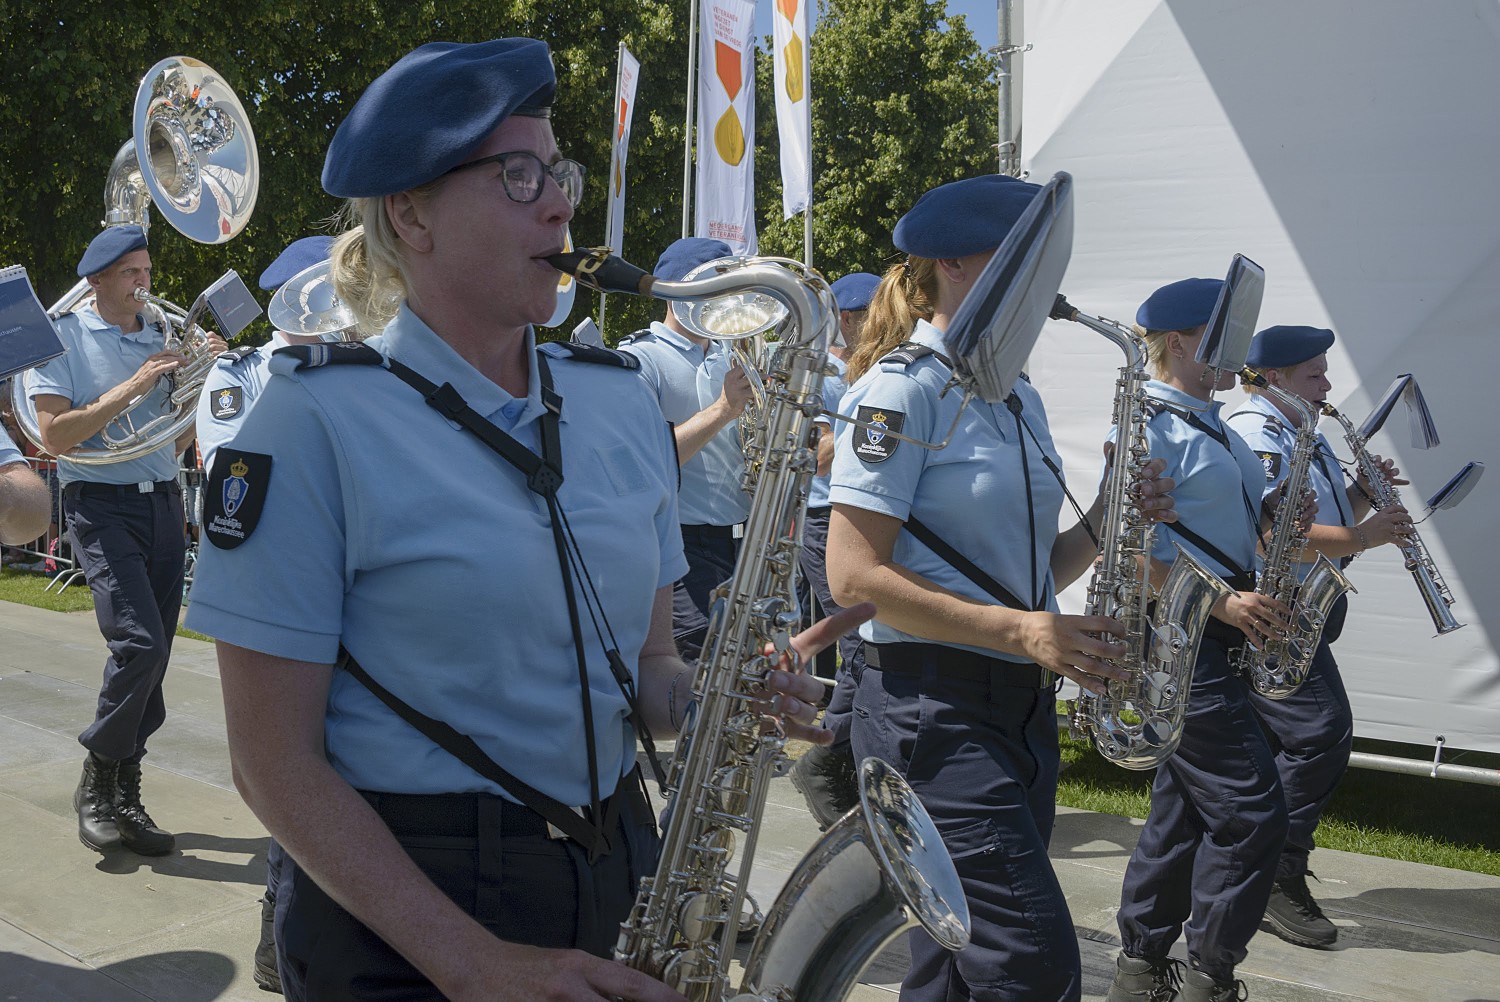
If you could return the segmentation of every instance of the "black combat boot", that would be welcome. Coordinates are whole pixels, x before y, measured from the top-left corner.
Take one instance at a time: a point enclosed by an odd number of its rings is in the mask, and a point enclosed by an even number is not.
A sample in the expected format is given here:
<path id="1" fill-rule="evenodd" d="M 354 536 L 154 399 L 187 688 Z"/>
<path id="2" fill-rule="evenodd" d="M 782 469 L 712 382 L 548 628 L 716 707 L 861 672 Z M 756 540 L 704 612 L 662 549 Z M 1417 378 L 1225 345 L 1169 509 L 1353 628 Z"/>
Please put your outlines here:
<path id="1" fill-rule="evenodd" d="M 118 763 L 118 800 L 116 816 L 120 839 L 124 846 L 137 854 L 149 856 L 167 855 L 175 849 L 175 836 L 158 827 L 146 811 L 141 800 L 141 766 L 139 760 L 126 760 Z"/>
<path id="2" fill-rule="evenodd" d="M 790 772 L 791 783 L 803 796 L 811 813 L 821 829 L 825 830 L 851 809 L 858 804 L 858 789 L 852 753 L 847 745 L 839 749 L 814 745 L 795 763 Z"/>
<path id="3" fill-rule="evenodd" d="M 268 891 L 261 901 L 261 919 L 260 940 L 254 954 L 253 979 L 262 990 L 279 994 L 283 994 L 279 973 L 274 935 L 275 899 Z"/>
<path id="4" fill-rule="evenodd" d="M 1171 1002 L 1178 998 L 1178 990 L 1182 983 L 1182 962 L 1168 958 L 1137 958 L 1121 953 L 1117 959 L 1117 968 L 1105 1002 Z"/>
<path id="5" fill-rule="evenodd" d="M 1337 941 L 1337 928 L 1324 914 L 1310 893 L 1306 880 L 1307 876 L 1316 876 L 1307 870 L 1295 867 L 1289 871 L 1284 869 L 1279 873 L 1267 906 L 1265 917 L 1272 929 L 1280 938 L 1297 945 L 1318 948 L 1331 947 Z"/>
<path id="6" fill-rule="evenodd" d="M 81 778 L 74 796 L 74 807 L 77 812 L 80 842 L 94 851 L 104 853 L 121 846 L 121 834 L 116 821 L 118 772 L 120 763 L 89 752 L 85 761 Z"/>
<path id="7" fill-rule="evenodd" d="M 1243 981 L 1231 978 L 1220 980 L 1195 969 L 1189 968 L 1184 977 L 1181 990 L 1178 996 L 1179 1002 L 1242 1002 L 1249 998 L 1248 991 Z"/>

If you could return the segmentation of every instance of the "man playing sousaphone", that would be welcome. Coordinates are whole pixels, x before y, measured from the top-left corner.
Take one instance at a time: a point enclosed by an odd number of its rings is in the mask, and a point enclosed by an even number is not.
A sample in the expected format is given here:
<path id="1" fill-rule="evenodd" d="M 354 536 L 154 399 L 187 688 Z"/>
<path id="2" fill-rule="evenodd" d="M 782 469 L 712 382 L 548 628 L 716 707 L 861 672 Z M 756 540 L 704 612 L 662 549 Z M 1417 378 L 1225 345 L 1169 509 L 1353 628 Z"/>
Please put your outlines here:
<path id="1" fill-rule="evenodd" d="M 143 855 L 164 855 L 174 849 L 175 837 L 155 824 L 141 803 L 141 762 L 148 738 L 165 720 L 162 686 L 182 598 L 184 571 L 184 514 L 177 474 L 179 453 L 193 440 L 193 425 L 151 451 L 119 462 L 83 463 L 68 458 L 74 448 L 103 449 L 105 427 L 129 409 L 135 421 L 149 420 L 172 410 L 163 377 L 185 363 L 183 355 L 165 349 L 166 326 L 135 297 L 138 290 L 149 291 L 152 265 L 143 229 L 138 224 L 108 227 L 91 242 L 76 270 L 92 289 L 94 300 L 59 318 L 55 326 L 67 352 L 35 370 L 30 386 L 43 446 L 58 459 L 70 542 L 92 590 L 98 622 L 109 649 L 95 719 L 78 738 L 89 752 L 74 800 L 82 843 L 100 853 L 122 846 Z M 211 350 L 225 350 L 222 338 L 207 335 Z"/>

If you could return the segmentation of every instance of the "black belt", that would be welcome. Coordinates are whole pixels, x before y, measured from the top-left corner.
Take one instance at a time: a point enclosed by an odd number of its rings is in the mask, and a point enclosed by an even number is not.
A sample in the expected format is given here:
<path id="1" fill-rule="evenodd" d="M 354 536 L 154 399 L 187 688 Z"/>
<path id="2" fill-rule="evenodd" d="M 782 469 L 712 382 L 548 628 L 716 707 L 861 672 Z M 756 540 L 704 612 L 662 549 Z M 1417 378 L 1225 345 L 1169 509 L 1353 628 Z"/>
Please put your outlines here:
<path id="1" fill-rule="evenodd" d="M 1011 687 L 1034 689 L 1052 685 L 1054 675 L 1033 663 L 1016 663 L 945 645 L 910 642 L 866 643 L 864 649 L 865 664 L 880 671 L 905 675 L 923 675 L 928 664 L 936 664 L 936 677 L 978 682 L 985 682 Z"/>
<path id="2" fill-rule="evenodd" d="M 120 485 L 83 481 L 75 481 L 66 485 L 65 491 L 72 491 L 75 496 L 91 496 L 111 498 L 161 492 L 180 493 L 182 485 L 176 480 L 154 482 L 150 481 Z"/>
<path id="3" fill-rule="evenodd" d="M 503 837 L 544 836 L 560 839 L 567 836 L 549 825 L 543 816 L 526 806 L 493 794 L 483 793 L 421 795 L 359 791 L 396 837 L 424 837 L 476 838 L 485 830 L 496 831 Z M 614 795 L 601 801 L 600 808 L 607 818 L 611 801 L 616 797 L 627 798 L 621 806 L 628 804 L 632 796 L 640 799 L 640 785 L 633 770 L 620 783 Z M 621 810 L 621 817 L 629 817 L 629 810 Z M 492 820 L 498 811 L 498 825 Z"/>
<path id="4" fill-rule="evenodd" d="M 696 535 L 702 538 L 729 539 L 734 538 L 734 532 L 740 526 L 736 525 L 688 524 L 684 524 L 680 527 L 684 535 Z"/>

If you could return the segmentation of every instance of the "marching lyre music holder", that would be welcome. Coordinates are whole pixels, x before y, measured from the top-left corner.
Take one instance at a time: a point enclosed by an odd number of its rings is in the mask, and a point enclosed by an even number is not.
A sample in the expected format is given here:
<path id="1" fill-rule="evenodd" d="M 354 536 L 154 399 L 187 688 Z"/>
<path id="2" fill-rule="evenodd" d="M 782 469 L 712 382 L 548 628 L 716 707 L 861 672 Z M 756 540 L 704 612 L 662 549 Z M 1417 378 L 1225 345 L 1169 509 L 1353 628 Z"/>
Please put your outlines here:
<path id="1" fill-rule="evenodd" d="M 1195 359 L 1218 371 L 1228 371 L 1238 374 L 1244 366 L 1256 328 L 1265 285 L 1265 270 L 1255 262 L 1242 254 L 1235 253 L 1218 299 L 1208 321 L 1205 332 Z"/>
<path id="2" fill-rule="evenodd" d="M 1060 171 L 1039 192 L 1000 245 L 965 298 L 942 338 L 954 371 L 951 384 L 964 390 L 964 399 L 944 437 L 939 442 L 927 442 L 874 426 L 851 416 L 824 410 L 828 416 L 926 449 L 941 450 L 949 444 L 966 407 L 976 397 L 990 403 L 1001 403 L 1009 396 L 1052 309 L 1070 257 L 1074 229 L 1072 178 Z"/>

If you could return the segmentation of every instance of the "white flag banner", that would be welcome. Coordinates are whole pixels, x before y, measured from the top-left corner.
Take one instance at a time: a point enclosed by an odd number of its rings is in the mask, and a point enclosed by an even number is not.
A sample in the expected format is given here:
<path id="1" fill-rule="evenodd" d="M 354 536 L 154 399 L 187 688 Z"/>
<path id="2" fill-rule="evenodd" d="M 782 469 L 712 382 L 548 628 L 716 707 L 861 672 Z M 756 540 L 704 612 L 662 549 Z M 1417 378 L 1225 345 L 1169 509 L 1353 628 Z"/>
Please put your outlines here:
<path id="1" fill-rule="evenodd" d="M 612 157 L 608 188 L 608 210 L 605 242 L 617 255 L 624 256 L 623 241 L 626 166 L 639 73 L 639 62 L 621 43 L 619 50 L 615 112 L 615 124 L 612 141 Z"/>
<path id="2" fill-rule="evenodd" d="M 737 253 L 753 255 L 758 252 L 754 218 L 753 140 L 754 132 L 754 59 L 753 36 L 754 4 L 748 0 L 703 0 L 700 13 L 695 234 L 724 241 Z"/>
<path id="3" fill-rule="evenodd" d="M 788 218 L 807 209 L 811 199 L 810 151 L 811 141 L 810 97 L 810 48 L 807 28 L 809 0 L 774 0 L 774 71 L 784 215 Z"/>

